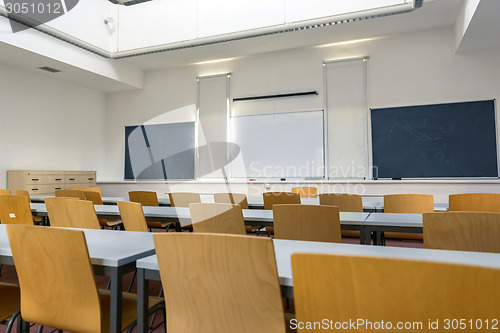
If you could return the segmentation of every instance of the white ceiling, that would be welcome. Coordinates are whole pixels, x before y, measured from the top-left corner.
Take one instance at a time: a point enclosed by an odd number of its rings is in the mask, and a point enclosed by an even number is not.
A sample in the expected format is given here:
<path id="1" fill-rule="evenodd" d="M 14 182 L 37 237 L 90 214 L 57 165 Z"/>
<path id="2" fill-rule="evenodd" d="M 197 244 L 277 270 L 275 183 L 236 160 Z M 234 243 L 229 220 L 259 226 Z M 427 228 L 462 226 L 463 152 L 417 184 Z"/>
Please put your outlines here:
<path id="1" fill-rule="evenodd" d="M 410 13 L 394 15 L 385 17 L 305 30 L 272 35 L 191 48 L 116 60 L 130 64 L 142 70 L 149 70 L 181 66 L 204 61 L 226 58 L 241 57 L 344 41 L 398 34 L 402 34 L 453 27 L 464 0 L 429 0 L 424 2 L 422 7 Z M 0 63 L 70 82 L 101 91 L 110 92 L 130 89 L 130 87 L 119 82 L 36 54 L 0 42 Z M 494 2 L 498 8 L 499 0 L 480 0 L 486 4 L 479 9 L 485 12 L 483 16 L 492 15 L 493 11 L 490 7 Z M 35 68 L 42 66 L 50 66 L 63 70 L 62 73 L 52 74 L 41 71 Z M 493 34 L 493 39 L 497 41 L 500 48 L 500 36 Z M 478 27 L 475 35 L 483 33 Z"/>
<path id="2" fill-rule="evenodd" d="M 500 48 L 500 21 L 499 17 L 500 13 L 500 0 L 481 0 L 463 37 L 457 50 L 458 53 L 488 49 Z"/>
<path id="3" fill-rule="evenodd" d="M 434 0 L 426 1 L 422 7 L 410 13 L 396 15 L 317 28 L 272 35 L 191 48 L 129 58 L 120 60 L 134 65 L 144 70 L 179 66 L 217 59 L 239 57 L 293 49 L 344 41 L 383 36 L 431 30 L 454 26 L 458 14 L 464 0 Z"/>

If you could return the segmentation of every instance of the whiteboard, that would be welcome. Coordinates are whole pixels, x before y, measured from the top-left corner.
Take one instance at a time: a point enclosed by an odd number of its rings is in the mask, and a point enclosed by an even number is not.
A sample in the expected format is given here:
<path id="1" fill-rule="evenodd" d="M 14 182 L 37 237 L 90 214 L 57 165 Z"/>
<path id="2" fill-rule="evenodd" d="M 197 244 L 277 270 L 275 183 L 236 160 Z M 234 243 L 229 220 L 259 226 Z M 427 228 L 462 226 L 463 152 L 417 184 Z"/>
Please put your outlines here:
<path id="1" fill-rule="evenodd" d="M 324 178 L 324 126 L 323 111 L 314 111 L 237 116 L 231 118 L 232 141 L 240 146 L 242 157 L 245 162 L 237 166 L 231 165 L 231 177 L 236 178 Z"/>

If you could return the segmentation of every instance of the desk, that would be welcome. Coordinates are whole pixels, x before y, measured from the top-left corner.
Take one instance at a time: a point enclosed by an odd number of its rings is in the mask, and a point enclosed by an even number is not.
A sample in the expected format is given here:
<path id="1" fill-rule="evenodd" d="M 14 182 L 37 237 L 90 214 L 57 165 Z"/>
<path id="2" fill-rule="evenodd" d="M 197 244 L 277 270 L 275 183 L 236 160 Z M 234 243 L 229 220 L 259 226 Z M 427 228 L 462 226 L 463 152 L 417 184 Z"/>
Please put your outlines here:
<path id="1" fill-rule="evenodd" d="M 137 260 L 141 258 L 153 255 L 155 251 L 152 233 L 130 232 L 103 230 L 81 229 L 84 231 L 91 261 L 94 268 L 94 272 L 98 275 L 110 276 L 111 282 L 110 326 L 110 332 L 121 332 L 122 277 L 125 274 L 135 270 Z M 4 224 L 0 224 L 0 263 L 10 265 L 14 264 Z"/>
<path id="2" fill-rule="evenodd" d="M 293 284 L 291 262 L 291 255 L 298 252 L 340 254 L 341 255 L 353 255 L 420 260 L 448 263 L 453 263 L 495 268 L 500 269 L 500 254 L 494 253 L 488 253 L 421 249 L 392 247 L 369 247 L 360 245 L 282 240 L 273 240 L 275 251 L 275 255 L 279 280 L 282 290 L 284 296 L 293 297 Z M 147 324 L 147 312 L 148 280 L 160 280 L 157 258 L 154 255 L 137 261 L 138 277 L 138 327 L 137 332 L 146 332 Z M 367 300 L 371 295 L 366 295 Z"/>
<path id="3" fill-rule="evenodd" d="M 180 222 L 181 226 L 190 225 L 191 223 L 189 208 L 185 207 L 153 206 L 144 206 L 143 209 L 146 220 L 170 222 Z M 370 238 L 364 229 L 365 220 L 369 217 L 370 213 L 352 212 L 341 212 L 340 215 L 341 228 L 344 230 L 359 230 L 361 235 L 360 240 L 361 244 L 369 243 Z M 243 212 L 243 217 L 246 225 L 255 226 L 273 226 L 273 214 L 272 210 L 267 210 L 245 209 Z M 113 205 L 94 205 L 96 213 L 99 218 L 113 219 L 120 218 L 119 208 Z M 31 209 L 33 214 L 39 216 L 47 216 L 47 211 L 44 203 L 31 203 Z"/>
<path id="4" fill-rule="evenodd" d="M 383 211 L 383 203 L 367 199 L 363 199 L 363 208 L 365 212 Z M 254 196 L 247 198 L 249 207 L 251 209 L 264 209 L 263 198 Z M 129 201 L 129 197 L 102 197 L 103 203 L 105 205 L 115 205 L 119 201 Z M 301 201 L 302 204 L 319 205 L 319 198 L 302 198 Z M 44 199 L 51 196 L 32 196 L 30 200 L 34 203 L 44 203 Z M 201 195 L 201 202 L 206 203 L 214 203 L 213 195 Z M 159 206 L 170 206 L 170 202 L 169 198 L 158 198 Z"/>
<path id="5" fill-rule="evenodd" d="M 365 233 L 370 234 L 373 232 L 377 235 L 374 239 L 374 245 L 381 245 L 381 232 L 387 232 L 423 233 L 423 218 L 422 214 L 385 213 L 371 213 L 369 217 L 365 221 Z"/>

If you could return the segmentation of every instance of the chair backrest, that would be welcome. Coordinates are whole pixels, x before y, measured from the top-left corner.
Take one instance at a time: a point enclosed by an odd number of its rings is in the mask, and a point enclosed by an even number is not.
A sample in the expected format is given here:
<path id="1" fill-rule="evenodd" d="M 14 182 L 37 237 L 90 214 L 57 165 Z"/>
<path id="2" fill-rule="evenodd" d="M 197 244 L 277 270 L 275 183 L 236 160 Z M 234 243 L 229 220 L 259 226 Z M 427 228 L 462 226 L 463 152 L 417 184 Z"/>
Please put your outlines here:
<path id="1" fill-rule="evenodd" d="M 315 187 L 293 187 L 291 190 L 291 192 L 299 194 L 301 198 L 316 198 L 318 194 L 317 193 L 317 188 Z"/>
<path id="2" fill-rule="evenodd" d="M 241 333 L 254 332 L 285 333 L 283 308 L 272 240 L 268 238 L 231 235 L 196 233 L 156 233 L 154 238 L 162 284 L 169 287 L 165 289 L 165 300 L 170 306 L 167 312 L 167 332 L 237 332 Z"/>
<path id="3" fill-rule="evenodd" d="M 457 194 L 449 196 L 449 211 L 469 211 L 492 212 L 500 212 L 500 194 L 494 193 L 467 193 L 465 194 Z"/>
<path id="4" fill-rule="evenodd" d="M 23 319 L 29 322 L 74 332 L 101 332 L 101 315 L 99 298 L 93 270 L 90 260 L 83 231 L 56 228 L 10 225 L 6 228 L 19 281 L 21 292 L 21 312 Z"/>
<path id="5" fill-rule="evenodd" d="M 397 194 L 393 195 L 384 195 L 384 212 L 389 213 L 409 213 L 420 214 L 430 212 L 434 212 L 434 203 L 432 195 L 422 194 Z"/>
<path id="6" fill-rule="evenodd" d="M 80 200 L 75 197 L 49 197 L 44 199 L 50 223 L 51 226 L 58 227 L 72 227 L 65 204 L 66 200 Z"/>
<path id="7" fill-rule="evenodd" d="M 66 209 L 69 219 L 71 226 L 75 228 L 100 229 L 100 225 L 92 202 L 84 200 L 66 200 L 65 203 Z"/>
<path id="8" fill-rule="evenodd" d="M 326 254 L 314 254 L 298 253 L 292 255 L 293 287 L 297 322 L 316 322 L 326 318 L 333 323 L 361 319 L 366 323 L 379 323 L 379 330 L 362 325 L 350 332 L 370 332 L 381 331 L 388 332 L 392 329 L 380 329 L 381 317 L 387 323 L 391 323 L 394 331 L 398 322 L 421 326 L 405 327 L 408 332 L 435 332 L 441 330 L 429 328 L 429 317 L 433 321 L 438 320 L 440 329 L 445 319 L 454 318 L 489 318 L 497 314 L 500 307 L 500 270 L 474 266 L 401 259 L 351 256 Z"/>
<path id="9" fill-rule="evenodd" d="M 246 235 L 246 230 L 241 207 L 240 205 L 236 205 L 221 203 L 193 203 L 189 205 L 190 214 L 194 232 L 213 233 L 218 233 L 233 234 Z"/>
<path id="10" fill-rule="evenodd" d="M 248 204 L 248 202 L 246 194 L 236 193 L 215 193 L 214 196 L 214 202 L 217 203 L 238 204 L 240 205 L 242 209 L 249 209 Z"/>
<path id="11" fill-rule="evenodd" d="M 84 191 L 85 199 L 86 200 L 90 201 L 95 205 L 103 205 L 103 203 L 102 198 L 100 193 L 96 191 Z"/>
<path id="12" fill-rule="evenodd" d="M 299 193 L 285 192 L 264 192 L 263 195 L 264 209 L 269 210 L 273 209 L 273 204 L 301 204 L 300 197 Z"/>
<path id="13" fill-rule="evenodd" d="M 337 193 L 325 193 L 319 195 L 320 205 L 338 206 L 340 212 L 363 212 L 363 208 L 362 197 L 363 196 L 355 194 Z"/>
<path id="14" fill-rule="evenodd" d="M 101 188 L 99 187 L 70 187 L 72 188 L 68 188 L 68 190 L 77 190 L 87 192 L 96 192 L 100 194 L 101 196 Z"/>
<path id="15" fill-rule="evenodd" d="M 81 200 L 85 200 L 85 196 L 84 191 L 78 190 L 58 190 L 56 191 L 55 192 L 55 197 L 75 197 Z"/>
<path id="16" fill-rule="evenodd" d="M 15 190 L 14 193 L 14 195 L 19 196 L 23 196 L 28 198 L 31 203 L 31 201 L 29 191 L 25 190 Z"/>
<path id="17" fill-rule="evenodd" d="M 273 220 L 275 239 L 281 239 L 300 240 L 309 241 L 332 242 L 341 243 L 341 232 L 339 212 L 338 207 L 331 206 L 307 205 L 294 204 L 292 205 L 273 205 Z"/>
<path id="18" fill-rule="evenodd" d="M 474 212 L 449 212 L 445 213 L 429 213 L 423 214 L 423 222 L 424 248 L 486 252 L 493 252 L 500 253 L 500 222 L 500 213 Z"/>
<path id="19" fill-rule="evenodd" d="M 194 203 L 201 203 L 201 199 L 200 194 L 196 193 L 186 192 L 180 192 L 176 193 L 169 193 L 170 205 L 173 207 L 189 207 L 189 204 Z"/>
<path id="20" fill-rule="evenodd" d="M 149 232 L 148 227 L 141 204 L 136 202 L 118 201 L 117 203 L 120 213 L 123 224 L 126 231 L 130 231 Z"/>
<path id="21" fill-rule="evenodd" d="M 157 193 L 152 191 L 130 191 L 129 194 L 129 199 L 132 203 L 133 202 L 141 203 L 142 206 L 159 206 L 157 195 Z"/>
<path id="22" fill-rule="evenodd" d="M 6 189 L 0 189 L 0 196 L 4 196 L 11 195 L 11 191 Z"/>
<path id="23" fill-rule="evenodd" d="M 20 224 L 33 225 L 33 217 L 31 212 L 30 203 L 27 197 L 21 196 L 3 195 L 5 196 L 0 196 L 0 222 L 3 224 Z"/>

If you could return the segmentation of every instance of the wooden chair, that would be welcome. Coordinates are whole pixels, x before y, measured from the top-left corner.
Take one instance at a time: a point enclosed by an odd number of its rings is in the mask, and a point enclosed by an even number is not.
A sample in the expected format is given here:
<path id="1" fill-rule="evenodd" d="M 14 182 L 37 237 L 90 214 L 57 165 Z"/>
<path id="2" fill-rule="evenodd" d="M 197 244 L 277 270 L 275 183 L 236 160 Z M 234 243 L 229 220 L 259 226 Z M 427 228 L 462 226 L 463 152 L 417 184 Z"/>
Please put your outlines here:
<path id="1" fill-rule="evenodd" d="M 29 201 L 26 197 L 22 196 L 4 195 L 0 197 L 0 223 L 5 224 L 21 224 L 32 225 L 34 224 Z"/>
<path id="2" fill-rule="evenodd" d="M 432 195 L 422 194 L 397 194 L 393 195 L 384 195 L 384 213 L 406 213 L 421 214 L 430 212 L 434 212 L 434 201 Z M 416 239 L 421 240 L 423 239 L 423 235 L 419 233 L 410 233 L 388 232 L 384 233 L 385 238 L 410 239 Z"/>
<path id="3" fill-rule="evenodd" d="M 393 323 L 392 330 L 396 330 L 396 322 L 409 323 L 421 322 L 422 326 L 407 327 L 407 332 L 433 332 L 442 331 L 444 320 L 452 318 L 497 318 L 500 305 L 500 270 L 475 266 L 402 259 L 352 256 L 341 255 L 296 253 L 292 255 L 293 286 L 297 322 L 317 322 L 326 318 L 334 323 L 360 319 L 370 323 L 380 322 L 382 317 L 385 323 Z M 371 329 L 360 326 L 356 332 L 390 332 L 392 329 Z M 432 321 L 439 320 L 439 329 L 429 329 L 429 317 Z M 470 332 L 477 331 L 473 328 L 464 330 Z M 299 330 L 303 332 L 313 332 L 313 330 Z"/>
<path id="4" fill-rule="evenodd" d="M 168 304 L 167 323 L 167 331 L 172 332 L 194 333 L 239 332 L 284 333 L 286 328 L 272 240 L 267 238 L 250 237 L 238 235 L 230 235 L 195 233 L 162 233 L 153 235 L 162 283 L 165 287 L 165 299 Z"/>
<path id="5" fill-rule="evenodd" d="M 95 205 L 103 205 L 102 197 L 101 196 L 100 191 L 84 191 L 85 197 L 86 200 L 90 201 Z M 116 219 L 115 220 L 105 219 L 98 219 L 99 222 L 102 227 L 110 227 L 114 229 L 116 229 L 119 224 L 121 224 L 121 221 Z"/>
<path id="6" fill-rule="evenodd" d="M 237 205 L 220 203 L 193 203 L 189 205 L 190 214 L 194 232 L 211 233 L 220 233 L 229 234 L 246 235 L 246 231 L 241 206 Z"/>
<path id="7" fill-rule="evenodd" d="M 288 192 L 264 192 L 263 194 L 264 210 L 272 210 L 274 204 L 301 204 L 300 198 L 300 194 L 296 193 Z M 273 234 L 275 229 L 272 227 L 266 227 L 266 231 L 268 235 Z"/>
<path id="8" fill-rule="evenodd" d="M 6 189 L 0 189 L 0 196 L 6 196 L 11 195 L 11 191 Z"/>
<path id="9" fill-rule="evenodd" d="M 241 206 L 241 209 L 249 209 L 248 202 L 246 194 L 236 193 L 216 193 L 212 196 L 214 196 L 214 202 L 216 203 L 237 204 Z"/>
<path id="10" fill-rule="evenodd" d="M 236 193 L 215 193 L 214 195 L 214 199 L 215 203 L 240 204 L 238 205 L 240 205 L 242 209 L 249 209 L 248 202 L 246 194 Z M 247 226 L 245 225 L 246 232 L 257 232 L 257 236 L 260 228 L 258 227 Z"/>
<path id="11" fill-rule="evenodd" d="M 465 211 L 496 212 L 500 212 L 500 194 L 494 193 L 468 193 L 466 194 L 457 194 L 449 196 L 449 211 Z"/>
<path id="12" fill-rule="evenodd" d="M 72 187 L 67 189 L 68 190 L 75 190 L 87 192 L 96 192 L 102 195 L 100 187 Z"/>
<path id="13" fill-rule="evenodd" d="M 25 190 L 14 190 L 14 195 L 20 196 L 24 196 L 28 198 L 31 201 L 29 193 L 29 191 Z"/>
<path id="14" fill-rule="evenodd" d="M 201 198 L 200 194 L 196 193 L 186 192 L 179 192 L 175 193 L 169 193 L 170 206 L 175 207 L 189 207 L 189 204 L 194 203 L 201 203 Z M 186 225 L 182 227 L 192 232 L 192 225 Z"/>
<path id="15" fill-rule="evenodd" d="M 85 196 L 84 191 L 78 190 L 58 190 L 56 191 L 55 192 L 55 197 L 75 197 L 81 200 L 85 200 Z"/>
<path id="16" fill-rule="evenodd" d="M 109 313 L 110 295 L 109 291 L 98 290 L 88 252 L 84 231 L 58 228 L 19 226 L 7 226 L 7 232 L 21 289 L 21 316 L 28 322 L 73 332 L 109 332 Z M 122 313 L 122 328 L 126 328 L 136 320 L 137 296 L 123 292 Z M 150 297 L 149 302 L 150 308 L 162 304 L 162 299 Z M 39 258 L 42 253 L 44 258 Z"/>
<path id="17" fill-rule="evenodd" d="M 319 195 L 320 205 L 324 205 L 335 206 L 339 207 L 339 212 L 363 212 L 362 196 L 357 194 L 335 193 L 325 193 Z M 360 238 L 360 232 L 353 230 L 342 230 L 341 234 L 344 237 L 353 237 Z"/>
<path id="18" fill-rule="evenodd" d="M 135 202 L 139 203 L 143 206 L 159 206 L 158 198 L 156 192 L 150 191 L 129 191 L 129 199 L 131 202 Z M 148 227 L 151 228 L 161 228 L 166 225 L 170 225 L 170 223 L 166 224 L 159 221 L 147 221 Z"/>
<path id="19" fill-rule="evenodd" d="M 316 187 L 293 187 L 291 190 L 292 193 L 297 193 L 299 194 L 301 198 L 315 198 L 318 196 Z"/>
<path id="20" fill-rule="evenodd" d="M 330 242 L 341 243 L 341 232 L 339 212 L 338 207 L 331 206 L 307 205 L 293 204 L 295 205 L 273 205 L 273 220 L 275 236 L 276 239 L 284 239 L 309 241 Z"/>
<path id="21" fill-rule="evenodd" d="M 69 219 L 70 225 L 74 228 L 96 229 L 100 229 L 101 227 L 96 214 L 93 203 L 91 201 L 81 200 L 67 200 L 64 202 Z"/>
<path id="22" fill-rule="evenodd" d="M 465 251 L 490 252 L 500 253 L 500 244 L 497 239 L 500 239 L 500 213 L 474 212 L 449 212 L 447 213 L 427 213 L 423 214 L 423 223 L 424 247 L 432 249 L 458 250 Z"/>
<path id="23" fill-rule="evenodd" d="M 15 190 L 14 193 L 14 195 L 18 196 L 22 196 L 27 197 L 30 203 L 31 203 L 31 200 L 30 196 L 29 191 L 25 190 Z M 41 216 L 33 216 L 33 221 L 34 219 L 35 224 L 41 224 L 43 220 Z"/>
<path id="24" fill-rule="evenodd" d="M 6 323 L 5 333 L 11 333 L 15 319 L 19 317 L 20 311 L 20 290 L 19 286 L 13 284 L 7 283 L 0 283 L 0 323 Z M 18 332 L 20 331 L 18 323 Z"/>
<path id="25" fill-rule="evenodd" d="M 44 199 L 45 204 L 47 211 L 50 223 L 51 226 L 58 227 L 64 227 L 68 228 L 72 227 L 65 204 L 66 200 L 80 200 L 75 197 L 49 197 Z"/>
<path id="26" fill-rule="evenodd" d="M 120 213 L 124 227 L 126 231 L 130 231 L 147 232 L 149 231 L 148 227 L 141 204 L 136 202 L 132 202 L 118 201 L 117 203 Z"/>
<path id="27" fill-rule="evenodd" d="M 184 192 L 180 192 L 176 193 L 169 193 L 170 206 L 175 207 L 189 207 L 189 204 L 194 203 L 201 203 L 201 199 L 200 194 L 196 193 Z"/>

